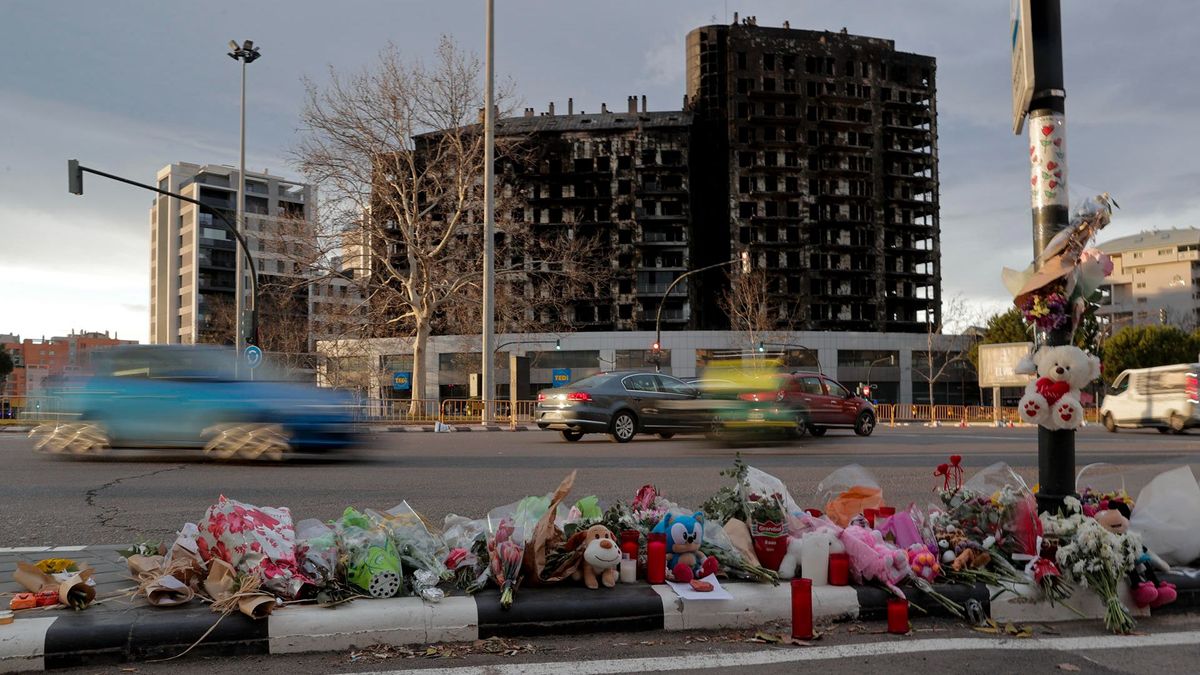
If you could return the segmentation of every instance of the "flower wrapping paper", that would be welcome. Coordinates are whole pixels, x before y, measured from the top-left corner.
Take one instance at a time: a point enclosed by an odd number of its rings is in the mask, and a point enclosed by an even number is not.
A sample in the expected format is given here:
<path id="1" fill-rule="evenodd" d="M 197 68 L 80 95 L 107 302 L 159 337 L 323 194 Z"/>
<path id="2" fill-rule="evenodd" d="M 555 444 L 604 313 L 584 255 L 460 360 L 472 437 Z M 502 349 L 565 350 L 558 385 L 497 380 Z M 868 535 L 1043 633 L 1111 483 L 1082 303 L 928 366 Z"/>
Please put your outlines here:
<path id="1" fill-rule="evenodd" d="M 261 574 L 264 587 L 283 597 L 294 598 L 305 583 L 311 583 L 299 570 L 296 557 L 294 525 L 289 508 L 258 507 L 229 499 L 222 495 L 216 504 L 210 506 L 199 525 L 198 550 L 203 560 L 220 559 L 231 564 L 239 574 Z"/>

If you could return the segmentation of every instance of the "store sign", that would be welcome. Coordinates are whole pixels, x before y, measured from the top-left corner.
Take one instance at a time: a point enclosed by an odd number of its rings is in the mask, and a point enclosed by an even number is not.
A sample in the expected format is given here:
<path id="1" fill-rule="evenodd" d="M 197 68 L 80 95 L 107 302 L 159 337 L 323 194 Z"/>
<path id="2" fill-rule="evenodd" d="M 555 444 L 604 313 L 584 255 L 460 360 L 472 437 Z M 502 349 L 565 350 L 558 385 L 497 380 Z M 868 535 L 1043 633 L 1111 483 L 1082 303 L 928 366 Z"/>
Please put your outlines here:
<path id="1" fill-rule="evenodd" d="M 556 368 L 552 370 L 552 387 L 561 387 L 566 386 L 570 383 L 571 377 L 571 369 L 567 368 Z"/>
<path id="2" fill-rule="evenodd" d="M 406 391 L 411 390 L 411 372 L 394 372 L 393 377 L 393 389 L 399 391 Z"/>

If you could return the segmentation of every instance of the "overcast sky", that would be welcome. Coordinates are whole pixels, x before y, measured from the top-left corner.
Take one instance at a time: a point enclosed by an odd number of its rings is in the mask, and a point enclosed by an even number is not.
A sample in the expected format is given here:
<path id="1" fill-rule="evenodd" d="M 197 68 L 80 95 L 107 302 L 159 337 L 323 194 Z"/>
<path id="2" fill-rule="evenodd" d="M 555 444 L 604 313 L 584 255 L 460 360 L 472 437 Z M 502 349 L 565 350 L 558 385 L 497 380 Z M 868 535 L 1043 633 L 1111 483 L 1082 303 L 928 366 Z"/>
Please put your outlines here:
<path id="1" fill-rule="evenodd" d="M 329 67 L 350 71 L 364 66 L 390 41 L 413 58 L 430 58 L 441 33 L 483 54 L 484 0 L 445 0 L 437 2 L 327 0 L 167 2 L 159 0 L 0 0 L 0 292 L 0 332 L 36 337 L 64 334 L 72 329 L 117 331 L 122 338 L 148 339 L 150 193 L 88 175 L 83 198 L 66 193 L 66 159 L 147 182 L 169 162 L 237 163 L 239 65 L 226 56 L 228 40 L 254 39 L 264 56 L 249 67 L 248 168 L 298 177 L 285 158 L 295 141 L 303 75 L 322 80 Z M 937 57 L 943 290 L 995 308 L 1008 301 L 999 277 L 1001 266 L 1024 267 L 1031 255 L 1026 140 L 1011 135 L 1009 0 L 877 1 L 571 0 L 498 0 L 496 24 L 496 70 L 515 81 L 522 104 L 543 111 L 552 99 L 561 112 L 570 96 L 578 109 L 598 111 L 602 101 L 621 110 L 627 95 L 647 95 L 651 110 L 679 109 L 685 89 L 684 38 L 696 26 L 730 21 L 734 12 L 757 16 L 759 25 L 831 30 L 894 39 L 897 49 Z M 1200 95 L 1200 6 L 1193 0 L 1140 3 L 1105 0 L 1064 0 L 1063 25 L 1072 202 L 1090 192 L 1111 191 L 1122 207 L 1102 239 L 1150 229 L 1200 225 L 1197 112 Z"/>

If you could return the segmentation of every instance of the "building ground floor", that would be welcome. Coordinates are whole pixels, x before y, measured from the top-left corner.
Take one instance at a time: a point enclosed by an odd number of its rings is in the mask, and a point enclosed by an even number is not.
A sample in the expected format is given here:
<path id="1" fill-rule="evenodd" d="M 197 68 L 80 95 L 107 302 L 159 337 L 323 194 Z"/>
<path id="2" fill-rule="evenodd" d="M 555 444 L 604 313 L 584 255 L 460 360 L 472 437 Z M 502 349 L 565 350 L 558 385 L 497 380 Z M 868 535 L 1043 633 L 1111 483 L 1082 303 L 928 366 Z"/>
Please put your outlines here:
<path id="1" fill-rule="evenodd" d="M 661 334 L 661 351 L 654 352 L 655 333 L 645 332 L 534 333 L 497 335 L 495 360 L 497 399 L 509 399 L 511 357 L 528 357 L 528 382 L 520 381 L 517 399 L 533 398 L 537 390 L 576 380 L 601 371 L 623 369 L 656 369 L 679 378 L 703 377 L 706 365 L 715 360 L 733 358 L 775 358 L 792 370 L 820 370 L 854 390 L 860 385 L 872 384 L 873 398 L 882 403 L 930 403 L 931 379 L 933 404 L 976 405 L 982 401 L 976 375 L 968 360 L 956 357 L 969 347 L 969 338 L 960 336 L 902 333 L 828 332 L 775 332 L 752 335 L 731 331 L 675 331 Z M 324 361 L 317 378 L 321 385 L 352 389 L 369 398 L 404 399 L 413 397 L 411 386 L 414 364 L 411 338 L 323 341 L 317 344 Z M 431 337 L 424 360 L 426 379 L 421 399 L 475 398 L 479 395 L 477 381 L 482 362 L 479 336 L 452 335 Z"/>

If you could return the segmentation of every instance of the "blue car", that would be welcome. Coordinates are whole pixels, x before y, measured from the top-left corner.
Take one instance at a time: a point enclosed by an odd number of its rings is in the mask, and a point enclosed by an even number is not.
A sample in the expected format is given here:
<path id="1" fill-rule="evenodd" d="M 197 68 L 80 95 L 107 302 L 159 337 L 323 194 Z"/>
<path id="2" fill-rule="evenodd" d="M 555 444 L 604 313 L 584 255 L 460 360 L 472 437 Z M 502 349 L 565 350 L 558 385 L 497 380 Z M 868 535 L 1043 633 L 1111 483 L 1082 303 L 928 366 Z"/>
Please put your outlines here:
<path id="1" fill-rule="evenodd" d="M 64 420 L 35 430 L 35 447 L 41 451 L 86 454 L 112 447 L 198 448 L 211 457 L 280 460 L 299 453 L 325 452 L 356 446 L 358 439 L 354 423 L 355 407 L 350 393 L 286 381 L 266 367 L 252 371 L 240 364 L 232 348 L 214 346 L 156 345 L 127 345 L 94 351 L 91 358 L 96 375 L 61 393 Z"/>

